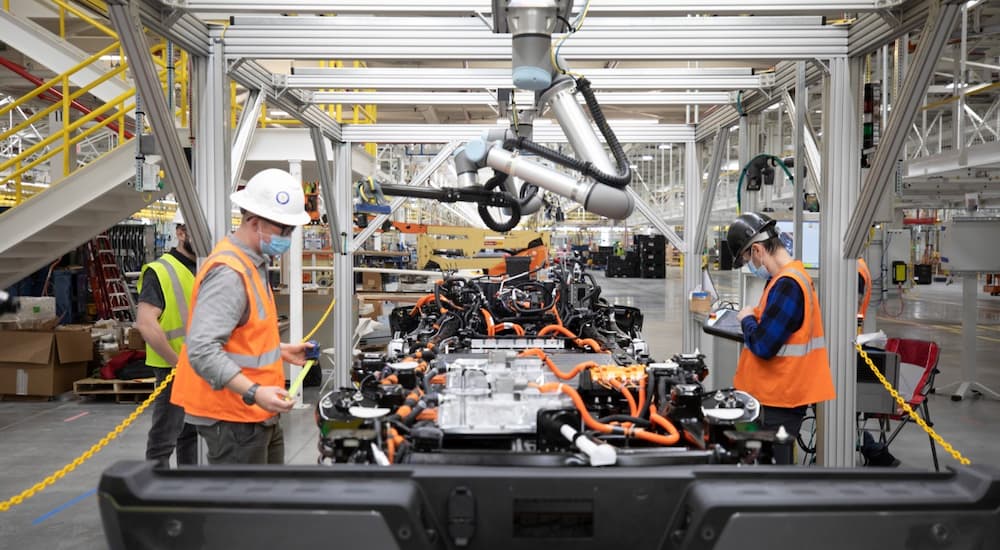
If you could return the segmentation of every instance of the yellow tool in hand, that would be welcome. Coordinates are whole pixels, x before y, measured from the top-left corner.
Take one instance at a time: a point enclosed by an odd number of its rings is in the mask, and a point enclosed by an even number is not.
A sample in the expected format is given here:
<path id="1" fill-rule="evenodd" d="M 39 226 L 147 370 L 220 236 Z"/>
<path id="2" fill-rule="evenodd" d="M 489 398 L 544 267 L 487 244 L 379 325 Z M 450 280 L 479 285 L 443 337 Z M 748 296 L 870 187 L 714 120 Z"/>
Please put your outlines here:
<path id="1" fill-rule="evenodd" d="M 320 355 L 320 344 L 315 340 L 309 340 L 308 342 L 312 346 L 306 350 L 306 356 L 307 360 L 298 374 L 290 386 L 288 392 L 287 401 L 294 400 L 297 393 L 302 387 L 305 378 L 314 364 L 318 362 Z"/>

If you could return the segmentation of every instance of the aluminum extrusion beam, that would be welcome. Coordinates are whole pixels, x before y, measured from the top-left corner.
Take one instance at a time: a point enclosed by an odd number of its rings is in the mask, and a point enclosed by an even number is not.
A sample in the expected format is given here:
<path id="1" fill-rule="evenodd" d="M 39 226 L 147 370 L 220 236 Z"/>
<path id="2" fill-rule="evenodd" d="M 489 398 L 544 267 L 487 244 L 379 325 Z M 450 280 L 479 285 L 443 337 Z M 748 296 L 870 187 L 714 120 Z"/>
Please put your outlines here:
<path id="1" fill-rule="evenodd" d="M 818 456 L 821 465 L 828 467 L 853 467 L 855 463 L 856 419 L 856 389 L 857 361 L 853 343 L 856 337 L 857 287 L 856 255 L 848 258 L 844 255 L 841 237 L 857 201 L 860 178 L 860 125 L 861 59 L 836 58 L 830 61 L 831 74 L 824 109 L 824 143 L 826 155 L 825 170 L 826 191 L 822 198 L 823 211 L 820 258 L 822 269 L 822 284 L 820 290 L 820 303 L 827 351 L 836 394 L 835 399 L 820 404 L 818 418 Z"/>
<path id="2" fill-rule="evenodd" d="M 130 13 L 128 5 L 120 0 L 116 0 L 107 4 L 111 21 L 120 39 L 123 48 L 130 61 L 130 67 L 137 90 L 143 99 L 147 110 L 148 119 L 158 142 L 164 168 L 180 204 L 184 211 L 186 224 L 196 253 L 200 256 L 208 256 L 212 244 L 209 226 L 199 201 L 193 177 L 175 128 L 173 114 L 168 109 L 156 69 L 149 53 L 150 49 L 139 22 Z"/>
<path id="3" fill-rule="evenodd" d="M 889 117 L 882 140 L 877 149 L 860 195 L 860 205 L 880 205 L 891 189 L 900 156 L 908 133 L 907 129 L 924 100 L 927 87 L 933 75 L 935 65 L 962 10 L 962 2 L 949 1 L 941 4 L 937 14 L 930 17 L 920 37 L 918 47 Z M 877 209 L 867 207 L 856 209 L 845 234 L 844 257 L 853 259 L 859 256 L 867 239 L 868 231 L 875 219 Z"/>
<path id="4" fill-rule="evenodd" d="M 193 77 L 191 86 L 194 106 L 194 123 L 195 137 L 192 156 L 196 187 L 207 221 L 212 243 L 217 242 L 230 233 L 232 220 L 231 186 L 231 145 L 229 124 L 218 122 L 227 120 L 230 112 L 229 97 L 229 86 L 221 39 L 224 28 L 216 25 L 208 29 L 213 40 L 211 52 L 206 56 L 196 56 L 191 59 Z M 188 215 L 186 208 L 183 214 Z"/>
<path id="5" fill-rule="evenodd" d="M 161 36 L 169 39 L 191 55 L 205 56 L 209 54 L 211 39 L 206 25 L 194 15 L 180 11 L 163 9 L 161 3 L 154 0 L 131 0 L 127 3 L 134 7 L 141 22 L 152 31 Z M 124 0 L 114 0 L 120 2 Z"/>
<path id="6" fill-rule="evenodd" d="M 322 197 L 328 218 L 328 224 L 331 234 L 331 248 L 335 254 L 342 254 L 344 243 L 335 230 L 341 226 L 338 219 L 338 210 L 336 206 L 337 197 L 334 186 L 334 170 L 327 156 L 325 138 L 321 130 L 317 128 L 310 128 L 310 135 L 313 146 Z"/>
<path id="7" fill-rule="evenodd" d="M 868 54 L 900 37 L 921 27 L 927 19 L 929 11 L 928 4 L 933 2 L 922 1 L 911 3 L 908 8 L 894 16 L 885 17 L 881 14 L 871 13 L 862 15 L 852 26 L 849 33 L 848 52 L 851 57 Z"/>
<path id="8" fill-rule="evenodd" d="M 809 169 L 817 185 L 818 196 L 822 194 L 823 185 L 821 179 L 822 162 L 817 139 L 814 131 L 806 119 L 803 111 L 801 121 L 804 130 L 802 134 L 803 147 L 794 149 L 804 151 L 805 164 Z M 787 114 L 793 127 L 799 124 L 798 105 L 798 97 L 794 102 L 786 88 L 782 92 L 782 100 L 786 108 Z M 804 177 L 796 170 L 796 185 L 800 179 L 804 187 Z M 805 71 L 803 67 L 803 82 L 802 89 L 805 90 Z M 800 163 L 796 161 L 796 168 Z"/>
<path id="9" fill-rule="evenodd" d="M 729 144 L 730 127 L 723 127 L 717 132 L 710 161 L 706 186 L 702 195 L 698 217 L 694 226 L 696 229 L 693 240 L 687 243 L 692 250 L 701 250 L 704 246 L 716 192 L 720 179 L 721 169 Z"/>
<path id="10" fill-rule="evenodd" d="M 308 126 L 320 128 L 326 138 L 342 143 L 341 126 L 323 110 L 311 104 L 306 98 L 307 93 L 297 90 L 275 90 L 273 86 L 274 75 L 257 62 L 249 60 L 238 60 L 230 69 L 230 77 L 237 82 L 247 88 L 261 90 L 267 92 L 270 104 L 280 108 L 291 114 Z"/>
<path id="11" fill-rule="evenodd" d="M 233 139 L 231 158 L 231 190 L 235 191 L 239 183 L 250 147 L 256 130 L 258 119 L 262 109 L 265 94 L 259 90 L 251 90 L 239 119 Z"/>
<path id="12" fill-rule="evenodd" d="M 637 19 L 613 19 L 602 25 L 600 21 L 588 21 L 588 26 L 562 47 L 561 55 L 568 60 L 644 60 L 775 59 L 786 60 L 824 58 L 847 54 L 848 30 L 842 27 L 822 25 L 822 18 L 801 18 L 809 21 L 785 21 L 780 18 L 714 17 L 709 18 Z M 226 32 L 226 54 L 232 58 L 283 59 L 327 59 L 331 58 L 437 60 L 489 60 L 510 61 L 512 52 L 509 35 L 491 34 L 488 29 L 455 28 L 454 20 L 420 21 L 428 27 L 394 27 L 393 21 L 368 21 L 367 26 L 352 26 L 346 17 L 314 18 L 328 21 L 325 25 L 288 25 L 293 18 L 287 18 L 286 26 L 233 24 Z"/>
<path id="13" fill-rule="evenodd" d="M 414 186 L 419 186 L 429 179 L 431 175 L 445 163 L 450 160 L 453 152 L 459 146 L 460 142 L 454 141 L 446 144 L 415 176 L 409 185 Z M 360 232 L 353 239 L 351 245 L 351 252 L 356 251 L 379 228 L 388 220 L 390 215 L 394 212 L 406 201 L 406 197 L 395 197 L 390 203 L 390 214 L 381 214 L 377 216 Z"/>
<path id="14" fill-rule="evenodd" d="M 657 230 L 664 234 L 670 243 L 684 255 L 688 249 L 684 242 L 668 224 L 655 211 L 652 207 L 648 205 L 642 197 L 634 190 L 632 186 L 628 186 L 626 190 L 633 200 L 636 208 Z"/>
<path id="15" fill-rule="evenodd" d="M 696 130 L 696 140 L 703 141 L 709 138 L 721 127 L 736 125 L 741 119 L 734 106 L 722 106 L 715 108 L 701 119 Z M 780 100 L 774 93 L 761 93 L 755 90 L 751 90 L 743 94 L 742 101 L 744 112 L 749 114 L 758 112 Z M 772 89 L 784 89 L 794 87 L 796 79 L 795 62 L 780 62 L 776 67 Z M 811 85 L 822 77 L 824 71 L 815 64 L 811 63 L 806 66 L 806 82 Z"/>
<path id="16" fill-rule="evenodd" d="M 805 139 L 808 126 L 806 119 L 806 105 L 805 62 L 796 62 L 796 91 L 794 103 L 786 90 L 782 96 L 793 127 L 793 152 L 797 160 L 794 165 L 793 218 L 794 235 L 803 236 L 804 232 L 803 226 L 805 163 L 800 161 L 804 156 L 809 161 L 809 151 L 806 150 Z M 793 249 L 793 257 L 798 260 L 802 260 L 804 238 L 794 239 Z M 810 166 L 816 179 L 819 174 L 814 167 Z M 817 149 L 817 162 L 819 161 Z"/>
<path id="17" fill-rule="evenodd" d="M 428 14 L 460 16 L 493 13 L 492 0 L 471 0 L 459 2 L 452 0 L 434 0 L 415 3 L 411 0 L 382 0 L 376 4 L 369 1 L 353 0 L 294 0 L 278 3 L 268 0 L 164 0 L 165 4 L 193 12 L 246 13 L 285 13 L 401 15 L 424 15 Z M 904 0 L 816 0 L 809 2 L 798 0 L 774 0 L 769 2 L 751 3 L 741 0 L 682 1 L 644 0 L 629 0 L 594 4 L 590 9 L 591 14 L 605 16 L 640 15 L 727 14 L 739 15 L 748 13 L 781 14 L 825 14 L 833 12 L 858 12 L 885 9 L 900 4 Z"/>
<path id="18" fill-rule="evenodd" d="M 697 347 L 700 324 L 691 316 L 689 295 L 701 281 L 701 257 L 702 247 L 692 238 L 691 231 L 687 231 L 686 249 L 684 252 L 682 310 L 682 352 L 687 353 L 694 353 Z M 700 190 L 702 178 L 698 159 L 697 145 L 693 140 L 685 143 L 684 160 L 685 198 L 684 209 L 684 227 L 700 229 L 698 225 L 701 197 Z M 723 146 L 719 146 L 713 153 L 713 157 L 718 155 L 717 163 L 721 166 L 721 161 Z M 715 187 L 710 181 L 708 187 Z M 720 136 L 726 133 L 720 131 Z"/>
<path id="19" fill-rule="evenodd" d="M 378 124 L 374 125 L 346 124 L 342 126 L 344 141 L 388 143 L 443 143 L 453 141 L 463 141 L 478 137 L 484 132 L 507 127 L 490 124 Z M 692 126 L 680 124 L 638 124 L 609 121 L 611 126 L 621 143 L 656 143 L 685 142 L 694 138 L 695 132 Z M 534 140 L 541 143 L 565 143 L 567 139 L 558 125 L 545 123 L 537 119 L 534 124 Z"/>
<path id="20" fill-rule="evenodd" d="M 333 89 L 416 90 L 425 89 L 446 90 L 514 89 L 510 68 L 412 68 L 408 67 L 376 68 L 300 68 L 288 75 L 275 75 L 274 85 L 279 88 Z M 725 91 L 737 89 L 768 88 L 775 83 L 772 73 L 754 74 L 750 68 L 671 68 L 636 68 L 586 69 L 586 76 L 595 90 L 708 90 Z"/>
<path id="21" fill-rule="evenodd" d="M 350 387 L 350 370 L 353 363 L 353 336 L 357 319 L 353 314 L 355 284 L 353 270 L 353 255 L 351 247 L 345 247 L 340 254 L 334 254 L 332 260 L 334 271 L 334 296 L 336 300 L 333 323 L 334 358 L 335 368 L 334 374 L 335 388 Z M 345 244 L 353 233 L 353 194 L 350 143 L 333 143 L 335 182 L 333 187 L 336 193 L 335 201 L 331 208 L 337 209 L 336 216 L 340 223 L 336 231 Z"/>
<path id="22" fill-rule="evenodd" d="M 471 92 L 413 92 L 313 92 L 309 98 L 313 104 L 401 105 L 494 105 L 498 103 L 496 93 L 475 91 Z M 675 105 L 708 105 L 729 104 L 735 99 L 732 93 L 724 92 L 597 92 L 596 97 L 600 105 L 634 105 L 638 106 Z M 525 93 L 518 93 L 516 99 L 517 105 L 528 105 L 533 103 L 533 94 Z M 584 102 L 583 97 L 577 97 L 580 103 Z"/>

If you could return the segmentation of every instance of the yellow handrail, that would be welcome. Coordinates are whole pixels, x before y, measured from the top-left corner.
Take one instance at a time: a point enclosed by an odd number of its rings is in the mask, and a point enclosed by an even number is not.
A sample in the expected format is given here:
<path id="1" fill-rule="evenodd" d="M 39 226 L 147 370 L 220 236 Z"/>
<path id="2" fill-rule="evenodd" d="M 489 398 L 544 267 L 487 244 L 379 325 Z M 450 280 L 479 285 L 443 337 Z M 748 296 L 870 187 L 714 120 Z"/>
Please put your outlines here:
<path id="1" fill-rule="evenodd" d="M 64 100 L 59 103 L 54 103 L 43 109 L 34 113 L 33 115 L 4 133 L 0 135 L 0 141 L 5 139 L 28 127 L 29 125 L 40 121 L 59 108 L 62 103 L 66 110 L 72 101 L 87 93 L 95 87 L 112 78 L 120 72 L 125 70 L 125 64 L 103 75 L 94 81 L 68 95 L 64 94 Z M 68 73 L 63 79 L 68 83 Z"/>
<path id="2" fill-rule="evenodd" d="M 12 164 L 20 164 L 30 154 L 28 151 L 36 151 L 46 144 L 46 140 L 50 143 L 64 134 L 70 134 L 70 138 L 65 140 L 66 146 L 74 145 L 93 133 L 107 125 L 112 117 L 106 119 L 74 136 L 71 132 L 98 116 L 112 106 L 115 102 L 110 102 L 65 128 L 65 132 L 61 131 L 40 142 L 21 155 L 0 165 L 0 171 L 4 170 Z M 4 177 L 4 183 L 20 176 L 29 170 L 42 163 L 59 153 L 61 149 L 53 148 Z M 122 112 L 127 112 L 134 108 L 134 102 L 126 105 Z"/>
<path id="3" fill-rule="evenodd" d="M 117 39 L 118 37 L 117 33 L 112 29 L 104 25 L 73 5 L 63 0 L 53 0 L 60 8 L 69 12 L 88 23 L 95 28 L 108 35 L 109 37 Z"/>
<path id="4" fill-rule="evenodd" d="M 0 116 L 2 116 L 19 106 L 36 97 L 50 88 L 60 83 L 63 75 L 62 74 L 54 77 L 12 103 L 6 105 L 0 108 Z M 88 57 L 72 68 L 62 73 L 67 75 L 75 73 L 99 59 L 113 49 L 117 47 L 117 42 L 108 46 L 96 53 Z"/>
<path id="5" fill-rule="evenodd" d="M 110 101 L 71 123 L 63 127 L 59 132 L 51 134 L 45 138 L 24 151 L 17 157 L 10 159 L 0 164 L 0 173 L 13 166 L 16 160 L 20 158 L 25 158 L 32 155 L 64 135 L 75 131 L 80 128 L 85 124 L 93 120 L 107 111 L 113 106 L 134 94 L 134 90 L 128 90 Z"/>

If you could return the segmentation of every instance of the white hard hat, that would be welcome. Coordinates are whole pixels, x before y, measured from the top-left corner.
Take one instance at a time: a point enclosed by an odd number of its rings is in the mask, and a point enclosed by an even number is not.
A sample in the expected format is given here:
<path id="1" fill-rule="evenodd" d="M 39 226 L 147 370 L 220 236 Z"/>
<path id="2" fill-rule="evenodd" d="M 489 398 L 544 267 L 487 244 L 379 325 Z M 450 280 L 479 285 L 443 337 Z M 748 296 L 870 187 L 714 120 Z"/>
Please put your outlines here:
<path id="1" fill-rule="evenodd" d="M 266 169 L 253 176 L 243 189 L 232 194 L 231 199 L 233 204 L 265 219 L 287 226 L 300 226 L 309 223 L 311 219 L 305 208 L 305 200 L 301 184 L 286 171 L 278 169 Z"/>
<path id="2" fill-rule="evenodd" d="M 180 209 L 178 208 L 175 213 L 172 219 L 172 223 L 178 225 L 184 225 L 185 223 L 184 218 Z"/>

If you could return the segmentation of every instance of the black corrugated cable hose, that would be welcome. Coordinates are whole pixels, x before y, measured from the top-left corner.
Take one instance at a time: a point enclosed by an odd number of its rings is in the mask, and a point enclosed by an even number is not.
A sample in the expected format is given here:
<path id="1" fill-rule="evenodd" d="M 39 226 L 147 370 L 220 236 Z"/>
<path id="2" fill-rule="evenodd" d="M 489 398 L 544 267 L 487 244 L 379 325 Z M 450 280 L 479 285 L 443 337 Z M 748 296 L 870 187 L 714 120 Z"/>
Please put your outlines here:
<path id="1" fill-rule="evenodd" d="M 618 174 L 607 174 L 595 167 L 591 162 L 579 160 L 543 146 L 523 137 L 507 139 L 503 143 L 504 148 L 511 148 L 524 150 L 561 165 L 579 172 L 583 175 L 591 177 L 601 183 L 618 188 L 625 188 L 631 180 L 631 170 L 627 158 L 621 145 L 603 114 L 588 80 L 584 77 L 576 80 L 577 88 L 583 95 L 591 116 L 611 150 L 616 160 Z"/>
<path id="2" fill-rule="evenodd" d="M 508 209 L 510 218 L 503 224 L 495 219 L 487 206 L 483 204 L 478 204 L 478 212 L 481 218 L 488 228 L 494 231 L 501 232 L 506 232 L 511 230 L 519 224 L 521 217 L 521 203 L 515 197 L 513 203 Z M 495 171 L 493 176 L 483 185 L 484 189 L 491 191 L 500 187 L 509 176 L 503 172 Z M 501 193 L 506 193 L 506 191 L 501 191 Z"/>

